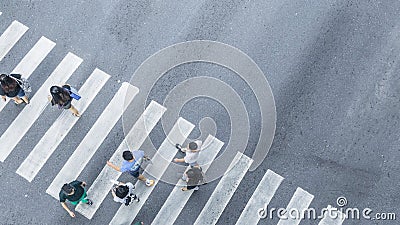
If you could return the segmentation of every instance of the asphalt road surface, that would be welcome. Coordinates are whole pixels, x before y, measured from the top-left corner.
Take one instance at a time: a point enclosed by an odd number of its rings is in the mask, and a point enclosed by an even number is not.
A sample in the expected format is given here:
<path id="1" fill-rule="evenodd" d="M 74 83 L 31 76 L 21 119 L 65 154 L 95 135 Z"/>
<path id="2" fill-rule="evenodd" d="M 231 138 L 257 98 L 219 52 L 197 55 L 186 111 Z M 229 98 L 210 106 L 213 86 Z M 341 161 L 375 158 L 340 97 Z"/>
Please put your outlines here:
<path id="1" fill-rule="evenodd" d="M 162 105 L 177 85 L 190 96 L 193 88 L 201 83 L 181 83 L 197 77 L 209 77 L 221 80 L 239 96 L 248 112 L 246 117 L 233 118 L 234 122 L 244 122 L 247 117 L 250 125 L 247 146 L 241 151 L 251 158 L 259 141 L 268 139 L 262 132 L 263 126 L 273 124 L 271 120 L 265 121 L 259 100 L 251 85 L 229 68 L 210 62 L 191 62 L 176 66 L 165 72 L 160 79 L 152 81 L 154 73 L 142 78 L 133 74 L 148 58 L 162 49 L 182 42 L 200 40 L 216 41 L 233 47 L 248 55 L 260 68 L 269 84 L 273 94 L 276 108 L 276 128 L 272 145 L 267 156 L 256 169 L 247 172 L 248 163 L 237 162 L 238 174 L 209 182 L 191 195 L 184 207 L 171 207 L 171 214 L 178 214 L 174 224 L 200 224 L 218 214 L 214 222 L 218 224 L 235 224 L 258 186 L 270 192 L 272 185 L 262 186 L 261 181 L 268 169 L 283 178 L 271 194 L 268 209 L 304 205 L 318 212 L 329 205 L 340 208 L 371 209 L 372 220 L 364 218 L 347 218 L 343 223 L 338 221 L 324 224 L 398 224 L 397 220 L 378 220 L 377 215 L 399 215 L 400 153 L 399 149 L 400 67 L 400 1 L 364 1 L 336 0 L 326 1 L 290 0 L 216 1 L 205 0 L 189 1 L 80 1 L 61 1 L 49 0 L 15 1 L 3 0 L 0 4 L 0 33 L 4 33 L 15 19 L 29 28 L 15 44 L 9 44 L 5 38 L 0 46 L 8 45 L 12 47 L 0 62 L 1 73 L 10 73 L 42 35 L 56 44 L 29 77 L 33 89 L 31 106 L 6 104 L 0 113 L 1 155 L 0 170 L 0 224 L 109 224 L 120 207 L 108 193 L 91 220 L 77 212 L 72 219 L 55 198 L 45 192 L 76 149 L 91 151 L 90 144 L 98 145 L 88 160 L 78 178 L 92 185 L 125 137 L 126 132 L 145 109 L 132 104 L 124 116 L 114 115 L 115 125 L 111 124 L 103 139 L 81 143 L 94 126 L 100 127 L 94 135 L 105 129 L 106 120 L 99 119 L 123 82 L 130 82 L 140 90 L 144 82 L 155 82 L 142 104 L 148 106 L 152 100 Z M 110 76 L 99 89 L 81 118 L 70 128 L 31 182 L 15 172 L 54 123 L 60 127 L 69 126 L 59 121 L 71 121 L 75 118 L 58 119 L 61 111 L 48 106 L 39 97 L 45 94 L 48 87 L 41 88 L 69 51 L 83 60 L 80 66 L 64 80 L 80 89 L 96 67 Z M 223 151 L 229 151 L 226 143 L 242 141 L 232 136 L 234 132 L 245 131 L 245 127 L 232 131 L 231 111 L 224 108 L 224 103 L 200 94 L 179 107 L 166 106 L 168 112 L 178 110 L 180 116 L 196 126 L 188 138 L 204 140 L 210 133 L 224 143 Z M 149 224 L 156 218 L 174 187 L 171 183 L 160 181 L 142 202 L 134 220 Z M 154 156 L 154 150 L 160 147 L 178 116 L 174 116 L 165 129 L 159 121 L 142 145 L 137 146 Z M 240 102 L 234 101 L 234 95 L 211 83 L 204 87 L 208 93 L 227 97 L 240 108 Z M 323 224 L 320 219 L 287 220 L 279 224 Z M 257 224 L 277 224 L 280 219 L 275 214 L 272 218 L 260 219 Z M 205 116 L 214 120 L 204 130 L 198 126 Z M 247 217 L 248 223 L 259 219 L 254 209 Z M 179 177 L 171 167 L 163 176 Z M 123 174 L 119 180 L 134 182 L 133 177 Z M 337 204 L 338 197 L 346 197 L 347 205 Z M 154 68 L 175 58 L 167 58 Z M 298 196 L 293 196 L 297 188 L 301 188 Z M 263 201 L 264 194 L 254 196 Z M 50 133 L 45 140 L 53 140 Z M 11 148 L 8 156 L 3 153 Z M 266 85 L 263 93 L 269 93 Z M 22 134 L 20 127 L 27 128 Z M 76 168 L 67 167 L 66 172 Z M 195 51 L 189 54 L 202 55 Z"/>

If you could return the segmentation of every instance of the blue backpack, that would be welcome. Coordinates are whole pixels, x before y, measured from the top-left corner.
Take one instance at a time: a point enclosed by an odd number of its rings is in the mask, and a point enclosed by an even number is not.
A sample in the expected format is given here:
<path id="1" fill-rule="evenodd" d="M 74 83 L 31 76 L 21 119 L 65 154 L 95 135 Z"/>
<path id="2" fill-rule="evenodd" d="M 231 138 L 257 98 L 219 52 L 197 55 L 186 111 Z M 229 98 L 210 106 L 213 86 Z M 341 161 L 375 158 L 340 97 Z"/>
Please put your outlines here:
<path id="1" fill-rule="evenodd" d="M 70 94 L 70 97 L 74 98 L 75 100 L 79 100 L 81 97 L 76 89 L 71 86 L 70 85 L 70 90 L 68 90 Z"/>

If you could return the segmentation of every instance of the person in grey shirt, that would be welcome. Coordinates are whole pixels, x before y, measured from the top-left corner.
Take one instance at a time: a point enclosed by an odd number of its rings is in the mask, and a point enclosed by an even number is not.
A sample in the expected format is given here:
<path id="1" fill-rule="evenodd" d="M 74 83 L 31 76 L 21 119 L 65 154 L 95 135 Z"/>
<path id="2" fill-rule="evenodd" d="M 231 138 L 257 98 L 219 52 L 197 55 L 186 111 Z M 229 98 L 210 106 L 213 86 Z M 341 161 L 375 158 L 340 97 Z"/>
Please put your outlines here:
<path id="1" fill-rule="evenodd" d="M 198 166 L 197 159 L 198 161 L 199 154 L 201 150 L 201 148 L 202 142 L 199 140 L 195 140 L 197 141 L 191 142 L 189 143 L 187 147 L 188 148 L 183 148 L 180 150 L 186 154 L 184 158 L 176 158 L 175 157 L 174 162 L 188 163 L 191 167 L 196 166 Z"/>

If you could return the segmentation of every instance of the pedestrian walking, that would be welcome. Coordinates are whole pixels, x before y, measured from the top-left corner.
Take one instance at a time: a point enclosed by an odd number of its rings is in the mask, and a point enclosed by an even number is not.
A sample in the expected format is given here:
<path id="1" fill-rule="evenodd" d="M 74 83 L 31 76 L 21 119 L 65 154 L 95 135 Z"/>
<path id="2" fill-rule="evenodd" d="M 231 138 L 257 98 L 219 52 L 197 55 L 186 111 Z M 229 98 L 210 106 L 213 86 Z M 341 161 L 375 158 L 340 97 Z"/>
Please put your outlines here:
<path id="1" fill-rule="evenodd" d="M 113 187 L 111 191 L 114 201 L 117 202 L 124 204 L 127 206 L 131 204 L 131 202 L 135 201 L 139 202 L 140 200 L 133 192 L 134 188 L 135 188 L 133 184 L 129 182 L 125 183 L 121 182 L 115 182 L 116 186 Z"/>
<path id="2" fill-rule="evenodd" d="M 144 182 L 145 182 L 146 186 L 151 186 L 154 184 L 154 180 L 151 180 L 146 178 L 141 174 L 140 173 L 140 167 L 142 163 L 144 158 L 148 158 L 144 156 L 144 151 L 140 150 L 131 151 L 127 150 L 125 151 L 124 151 L 122 156 L 123 156 L 124 161 L 122 163 L 121 167 L 119 167 L 115 165 L 109 161 L 107 161 L 107 165 L 116 170 L 122 172 L 128 172 L 133 176 L 138 179 Z"/>
<path id="3" fill-rule="evenodd" d="M 186 181 L 187 185 L 187 186 L 182 188 L 181 190 L 183 191 L 192 190 L 198 190 L 200 184 L 204 183 L 204 178 L 203 173 L 200 167 L 198 166 L 194 166 L 192 167 L 183 174 L 185 175 L 181 178 L 184 179 Z"/>
<path id="4" fill-rule="evenodd" d="M 21 74 L 11 74 L 9 75 L 5 74 L 1 74 L 0 77 L 0 94 L 4 102 L 5 100 L 6 102 L 6 97 L 12 98 L 13 99 L 15 104 L 18 105 L 24 102 L 29 105 L 29 100 L 25 92 L 22 88 L 20 83 L 19 82 L 21 78 Z"/>
<path id="5" fill-rule="evenodd" d="M 201 150 L 201 148 L 202 142 L 199 140 L 195 140 L 197 141 L 191 142 L 189 143 L 187 147 L 188 148 L 181 148 L 179 144 L 176 145 L 177 148 L 181 151 L 185 153 L 185 157 L 183 158 L 176 158 L 175 157 L 174 162 L 188 163 L 191 166 L 198 166 L 197 159 L 198 161 L 199 154 Z"/>
<path id="6" fill-rule="evenodd" d="M 80 202 L 85 203 L 92 206 L 93 202 L 89 199 L 87 198 L 87 194 L 85 189 L 86 183 L 81 181 L 76 180 L 70 183 L 66 183 L 63 185 L 59 194 L 59 198 L 62 206 L 69 214 L 71 217 L 75 217 L 75 213 L 69 209 L 66 203 L 67 199 L 72 205 L 76 205 Z"/>
<path id="7" fill-rule="evenodd" d="M 56 105 L 61 109 L 69 109 L 75 117 L 80 117 L 80 115 L 78 111 L 72 104 L 72 100 L 75 93 L 72 92 L 73 88 L 69 85 L 65 84 L 60 87 L 61 86 L 53 86 L 50 88 L 50 92 L 51 96 L 48 96 L 49 101 L 51 102 L 52 106 Z"/>

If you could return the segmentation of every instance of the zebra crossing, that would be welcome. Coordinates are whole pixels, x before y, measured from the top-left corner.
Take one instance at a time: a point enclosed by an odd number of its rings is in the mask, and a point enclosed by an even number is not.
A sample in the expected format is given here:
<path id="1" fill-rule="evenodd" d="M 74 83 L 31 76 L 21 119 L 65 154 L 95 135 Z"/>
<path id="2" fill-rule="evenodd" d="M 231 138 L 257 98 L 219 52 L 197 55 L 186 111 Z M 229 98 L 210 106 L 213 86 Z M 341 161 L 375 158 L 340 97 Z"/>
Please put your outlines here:
<path id="1" fill-rule="evenodd" d="M 153 163 L 146 167 L 145 176 L 147 177 L 151 175 L 155 178 L 155 184 L 151 187 L 146 187 L 145 185 L 136 183 L 136 188 L 135 192 L 140 196 L 141 200 L 138 204 L 133 204 L 129 206 L 120 205 L 121 206 L 109 224 L 131 224 L 135 218 L 137 214 L 142 207 L 144 203 L 152 192 L 166 169 L 173 158 L 176 152 L 175 148 L 174 143 L 178 143 L 182 144 L 195 126 L 183 119 L 179 119 L 175 125 L 170 132 L 167 137 L 161 145 L 155 155 L 152 159 Z"/>
<path id="2" fill-rule="evenodd" d="M 24 74 L 24 77 L 29 78 L 29 77 L 32 73 L 46 57 L 54 47 L 55 47 L 56 43 L 42 36 L 38 41 L 32 48 L 24 57 L 21 61 L 11 73 L 22 74 Z"/>
<path id="3" fill-rule="evenodd" d="M 59 183 L 63 184 L 76 179 L 99 147 L 103 141 L 122 115 L 127 106 L 128 105 L 121 105 L 125 97 L 126 92 L 128 97 L 128 102 L 132 101 L 137 92 L 137 89 L 127 83 L 123 83 L 121 87 L 100 116 L 99 118 L 89 131 L 61 170 L 57 175 L 46 191 L 49 194 L 55 198 L 58 198 L 59 188 Z"/>
<path id="4" fill-rule="evenodd" d="M 153 225 L 159 224 L 172 225 L 178 217 L 180 213 L 185 206 L 193 192 L 193 190 L 182 192 L 179 188 L 185 185 L 183 180 L 180 179 L 170 194 L 165 202 L 152 222 Z M 208 169 L 209 165 L 205 163 L 212 161 L 216 157 L 218 153 L 222 148 L 224 144 L 223 142 L 210 135 L 209 135 L 204 142 L 202 146 L 206 146 L 200 154 L 198 163 L 205 166 L 201 166 L 205 174 Z M 203 154 L 205 152 L 208 154 Z"/>
<path id="5" fill-rule="evenodd" d="M 30 99 L 30 104 L 26 106 L 23 110 L 17 117 L 3 134 L 0 138 L 0 143 L 3 143 L 0 147 L 0 161 L 3 162 L 8 156 L 33 124 L 48 104 L 49 102 L 47 98 L 48 94 L 48 90 L 52 85 L 61 83 L 65 83 L 68 79 L 81 63 L 83 60 L 72 53 L 68 53 L 54 71 L 37 91 L 35 95 Z"/>
<path id="6" fill-rule="evenodd" d="M 250 166 L 253 160 L 239 152 L 238 152 L 229 167 L 227 171 L 221 179 L 217 186 L 215 190 L 212 194 L 209 200 L 194 223 L 195 225 L 210 224 L 216 224 L 219 218 L 233 195 Z"/>
<path id="7" fill-rule="evenodd" d="M 26 179 L 31 182 L 45 163 L 56 149 L 63 139 L 73 127 L 78 120 L 78 117 L 71 117 L 69 111 L 63 111 L 59 117 L 47 131 L 45 134 L 23 162 L 17 170 L 17 173 Z M 84 113 L 87 108 L 94 98 L 104 85 L 110 76 L 98 69 L 95 70 L 81 88 L 79 92 L 83 97 L 77 102 L 76 107 L 79 108 L 81 113 Z"/>
<path id="8" fill-rule="evenodd" d="M 30 76 L 33 72 L 50 52 L 54 47 L 57 44 L 44 37 L 41 37 L 39 40 L 32 48 L 24 57 L 19 64 L 15 67 L 11 73 L 14 74 L 24 74 L 24 78 L 29 78 Z M 8 98 L 6 103 L 0 103 L 0 112 L 1 112 L 9 101 Z"/>
<path id="9" fill-rule="evenodd" d="M 278 225 L 297 225 L 301 222 L 301 218 L 293 218 L 287 215 L 291 212 L 291 209 L 296 209 L 301 212 L 303 213 L 309 206 L 314 197 L 314 196 L 300 188 L 297 188 L 286 209 L 285 218 L 286 219 L 280 219 L 278 223 Z"/>
<path id="10" fill-rule="evenodd" d="M 235 225 L 245 224 L 254 225 L 258 224 L 260 218 L 252 216 L 253 214 L 261 208 L 267 208 L 264 206 L 269 204 L 275 193 L 282 182 L 284 178 L 281 176 L 270 170 L 268 170 L 263 177 L 261 181 L 253 194 L 247 204 Z"/>
<path id="11" fill-rule="evenodd" d="M 0 61 L 6 56 L 11 49 L 20 39 L 25 33 L 29 28 L 23 24 L 17 21 L 13 21 L 10 26 L 6 29 L 0 37 Z"/>
<path id="12" fill-rule="evenodd" d="M 140 90 L 129 83 L 123 82 L 116 93 L 75 150 L 47 188 L 46 193 L 57 199 L 61 184 L 77 179 L 83 170 L 98 150 L 105 139 L 120 119 L 123 113 Z M 27 133 L 48 105 L 47 95 L 49 87 L 55 84 L 65 83 L 82 63 L 83 59 L 69 52 L 33 96 L 30 104 L 25 106 L 8 128 L 0 137 L 0 161 L 4 162 Z M 152 159 L 152 163 L 145 168 L 144 176 L 156 179 L 153 187 L 146 187 L 141 181 L 135 184 L 135 191 L 142 201 L 128 206 L 122 205 L 108 223 L 113 224 L 130 224 L 134 221 L 140 210 L 144 210 L 145 203 L 157 185 L 176 153 L 175 143 L 184 143 L 195 126 L 183 118 L 178 118 L 174 125 Z M 81 118 L 73 117 L 69 111 L 63 111 L 53 124 L 49 127 L 38 143 L 34 143 L 34 148 L 18 167 L 16 173 L 30 182 L 34 180 L 53 153 L 58 150 L 61 143 Z M 216 224 L 251 166 L 252 159 L 243 154 L 238 152 L 224 176 L 220 179 L 210 198 L 196 219 L 194 224 Z M 109 149 L 115 152 L 109 160 L 113 163 L 119 165 L 122 161 L 121 154 L 126 148 L 136 149 L 140 148 L 153 129 L 160 120 L 167 108 L 152 100 L 142 114 L 132 127 L 117 149 Z M 258 208 L 267 206 L 285 178 L 272 171 L 268 170 L 257 186 L 256 190 L 248 201 L 236 224 L 258 224 L 261 220 L 257 213 Z M 94 204 L 90 206 L 79 203 L 75 210 L 88 219 L 92 219 L 107 196 L 113 184 L 109 180 L 117 180 L 122 174 L 105 165 L 87 191 Z M 182 192 L 179 188 L 185 185 L 182 180 L 178 180 L 175 186 L 153 220 L 151 224 L 174 224 L 184 207 L 190 200 L 193 190 Z M 24 77 L 28 78 L 51 51 L 55 47 L 56 43 L 42 36 L 38 41 L 27 53 L 13 71 L 13 73 L 21 73 Z M 74 103 L 83 114 L 110 78 L 110 75 L 96 68 L 90 75 L 79 91 L 82 96 L 81 100 Z M 18 21 L 13 21 L 0 37 L 0 61 L 8 54 L 29 28 Z M 212 162 L 225 144 L 213 136 L 209 135 L 204 142 L 205 147 L 201 153 L 199 161 L 205 173 L 210 165 L 205 162 Z M 315 196 L 298 187 L 286 208 L 307 209 Z M 319 225 L 339 225 L 344 222 L 345 216 L 340 214 L 338 218 L 332 218 L 325 214 Z M 296 225 L 300 223 L 301 219 L 279 220 L 278 225 Z M 0 103 L 0 113 L 4 108 L 6 104 Z M 127 147 L 128 140 L 134 145 Z"/>
<path id="13" fill-rule="evenodd" d="M 337 217 L 335 218 L 333 218 L 330 216 L 328 211 L 325 211 L 323 219 L 320 221 L 318 225 L 341 225 L 344 221 L 346 219 L 345 214 L 344 214 L 341 212 L 337 212 Z M 331 204 L 330 206 L 329 204 L 327 208 L 332 208 Z"/>

